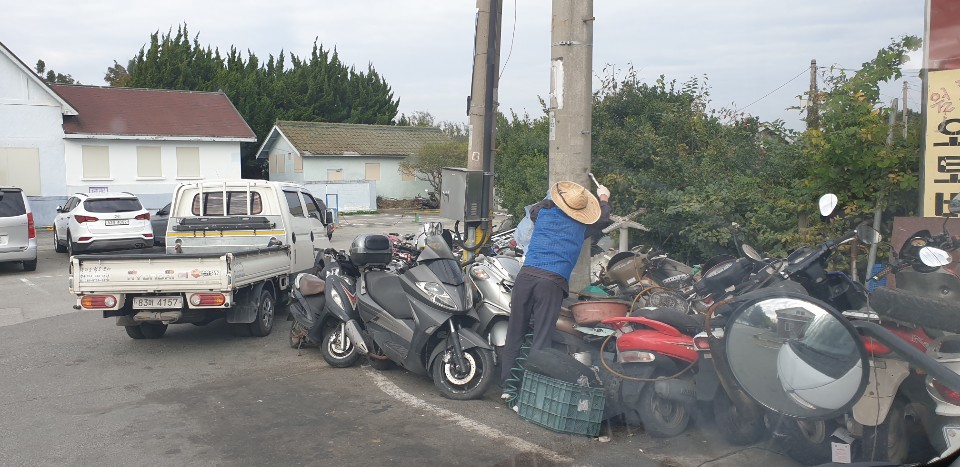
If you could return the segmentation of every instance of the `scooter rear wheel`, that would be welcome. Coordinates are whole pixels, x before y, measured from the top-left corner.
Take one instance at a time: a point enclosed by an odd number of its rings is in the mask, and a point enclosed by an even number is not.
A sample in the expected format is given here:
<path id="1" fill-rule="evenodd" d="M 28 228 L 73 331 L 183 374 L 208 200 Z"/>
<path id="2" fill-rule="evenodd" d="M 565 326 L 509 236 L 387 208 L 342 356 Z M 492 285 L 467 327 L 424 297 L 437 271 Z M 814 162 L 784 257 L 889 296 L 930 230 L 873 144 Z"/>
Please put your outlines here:
<path id="1" fill-rule="evenodd" d="M 668 438 L 676 436 L 684 432 L 689 424 L 691 414 L 689 408 L 681 402 L 668 400 L 657 394 L 653 383 L 646 383 L 641 391 L 638 404 L 636 409 L 646 432 L 654 437 L 663 438 Z"/>
<path id="2" fill-rule="evenodd" d="M 492 382 L 494 377 L 494 363 L 493 356 L 490 350 L 475 347 L 463 350 L 466 367 L 457 370 L 452 351 L 444 352 L 433 365 L 433 379 L 436 386 L 444 397 L 455 400 L 469 400 L 482 398 Z"/>

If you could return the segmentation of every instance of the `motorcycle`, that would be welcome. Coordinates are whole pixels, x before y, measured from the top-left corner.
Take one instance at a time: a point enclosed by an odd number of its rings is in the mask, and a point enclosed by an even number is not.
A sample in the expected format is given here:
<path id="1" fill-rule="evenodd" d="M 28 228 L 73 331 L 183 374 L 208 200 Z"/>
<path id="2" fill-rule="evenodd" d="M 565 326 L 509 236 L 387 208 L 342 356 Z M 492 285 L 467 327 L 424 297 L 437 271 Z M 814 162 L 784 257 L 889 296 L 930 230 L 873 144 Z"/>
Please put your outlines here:
<path id="1" fill-rule="evenodd" d="M 361 269 L 358 285 L 358 308 L 363 327 L 361 333 L 371 365 L 380 371 L 396 364 L 414 373 L 431 377 L 444 398 L 464 400 L 481 398 L 495 378 L 493 348 L 472 329 L 478 320 L 472 305 L 472 293 L 467 293 L 463 272 L 445 240 L 440 235 L 429 235 L 424 240 L 424 246 L 417 257 L 415 266 L 400 274 L 385 271 L 393 256 L 389 239 L 384 235 L 364 234 L 355 238 L 350 248 L 350 258 Z"/>
<path id="2" fill-rule="evenodd" d="M 365 345 L 362 340 L 358 340 L 359 330 L 358 326 L 359 318 L 355 288 L 355 281 L 360 273 L 343 252 L 327 249 L 324 253 L 319 276 L 307 273 L 298 274 L 293 283 L 290 292 L 291 296 L 290 317 L 293 321 L 290 333 L 290 347 L 299 348 L 305 344 L 319 345 L 324 360 L 333 367 L 341 368 L 352 366 L 358 360 Z"/>

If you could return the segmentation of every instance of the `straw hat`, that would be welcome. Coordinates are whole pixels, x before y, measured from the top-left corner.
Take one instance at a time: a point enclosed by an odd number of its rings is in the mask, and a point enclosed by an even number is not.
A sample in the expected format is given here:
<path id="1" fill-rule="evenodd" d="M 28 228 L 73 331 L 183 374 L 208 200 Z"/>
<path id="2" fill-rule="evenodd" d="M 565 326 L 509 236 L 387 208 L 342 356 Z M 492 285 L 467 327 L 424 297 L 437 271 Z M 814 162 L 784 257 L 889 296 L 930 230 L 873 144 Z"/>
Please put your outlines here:
<path id="1" fill-rule="evenodd" d="M 579 184 L 569 181 L 561 181 L 556 183 L 551 187 L 550 194 L 553 201 L 562 211 L 575 220 L 584 224 L 593 224 L 600 218 L 600 207 L 599 202 L 595 196 L 588 190 Z"/>

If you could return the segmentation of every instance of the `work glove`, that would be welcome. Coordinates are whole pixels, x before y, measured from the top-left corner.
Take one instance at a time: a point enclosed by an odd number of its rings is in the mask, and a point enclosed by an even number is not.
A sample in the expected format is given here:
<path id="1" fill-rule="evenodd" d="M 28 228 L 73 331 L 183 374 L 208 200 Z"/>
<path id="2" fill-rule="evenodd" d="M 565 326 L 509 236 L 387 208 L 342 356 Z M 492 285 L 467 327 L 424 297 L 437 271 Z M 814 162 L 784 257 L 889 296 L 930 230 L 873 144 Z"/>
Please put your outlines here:
<path id="1" fill-rule="evenodd" d="M 605 196 L 609 198 L 610 196 L 610 192 L 608 188 L 603 185 L 599 185 L 596 191 L 599 198 Z"/>

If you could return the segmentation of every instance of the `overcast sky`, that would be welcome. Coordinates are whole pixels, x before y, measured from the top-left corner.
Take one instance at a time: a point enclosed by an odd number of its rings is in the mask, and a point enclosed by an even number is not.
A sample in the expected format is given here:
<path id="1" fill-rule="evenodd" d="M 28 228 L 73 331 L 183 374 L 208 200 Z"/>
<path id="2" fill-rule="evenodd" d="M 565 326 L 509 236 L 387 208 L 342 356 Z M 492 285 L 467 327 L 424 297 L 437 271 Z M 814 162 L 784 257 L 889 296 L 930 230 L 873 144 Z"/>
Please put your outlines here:
<path id="1" fill-rule="evenodd" d="M 282 50 L 308 56 L 315 38 L 326 48 L 336 47 L 343 62 L 364 70 L 369 61 L 386 80 L 400 100 L 400 112 L 428 111 L 440 120 L 466 122 L 466 99 L 470 87 L 476 3 L 472 0 L 433 0 L 271 1 L 229 0 L 138 2 L 111 0 L 7 2 L 0 41 L 32 68 L 39 58 L 50 68 L 90 85 L 104 85 L 103 75 L 114 60 L 124 65 L 149 41 L 149 35 L 185 23 L 201 43 L 225 51 L 232 46 L 255 53 L 261 60 Z M 816 58 L 819 65 L 857 68 L 893 39 L 908 34 L 923 36 L 923 0 L 595 0 L 594 5 L 594 88 L 606 67 L 635 68 L 642 80 L 651 82 L 661 75 L 680 81 L 707 75 L 713 107 L 738 108 L 766 120 L 783 119 L 792 128 L 801 127 L 799 112 L 784 109 L 799 103 L 796 97 L 807 89 L 809 60 Z M 504 68 L 500 84 L 500 111 L 540 113 L 539 98 L 549 94 L 549 75 L 551 1 L 545 0 L 504 0 L 501 64 Z M 916 71 L 908 72 L 911 107 L 916 108 L 921 96 Z M 899 82 L 883 88 L 888 100 L 901 95 Z M 906 68 L 920 69 L 919 61 L 913 61 Z"/>

